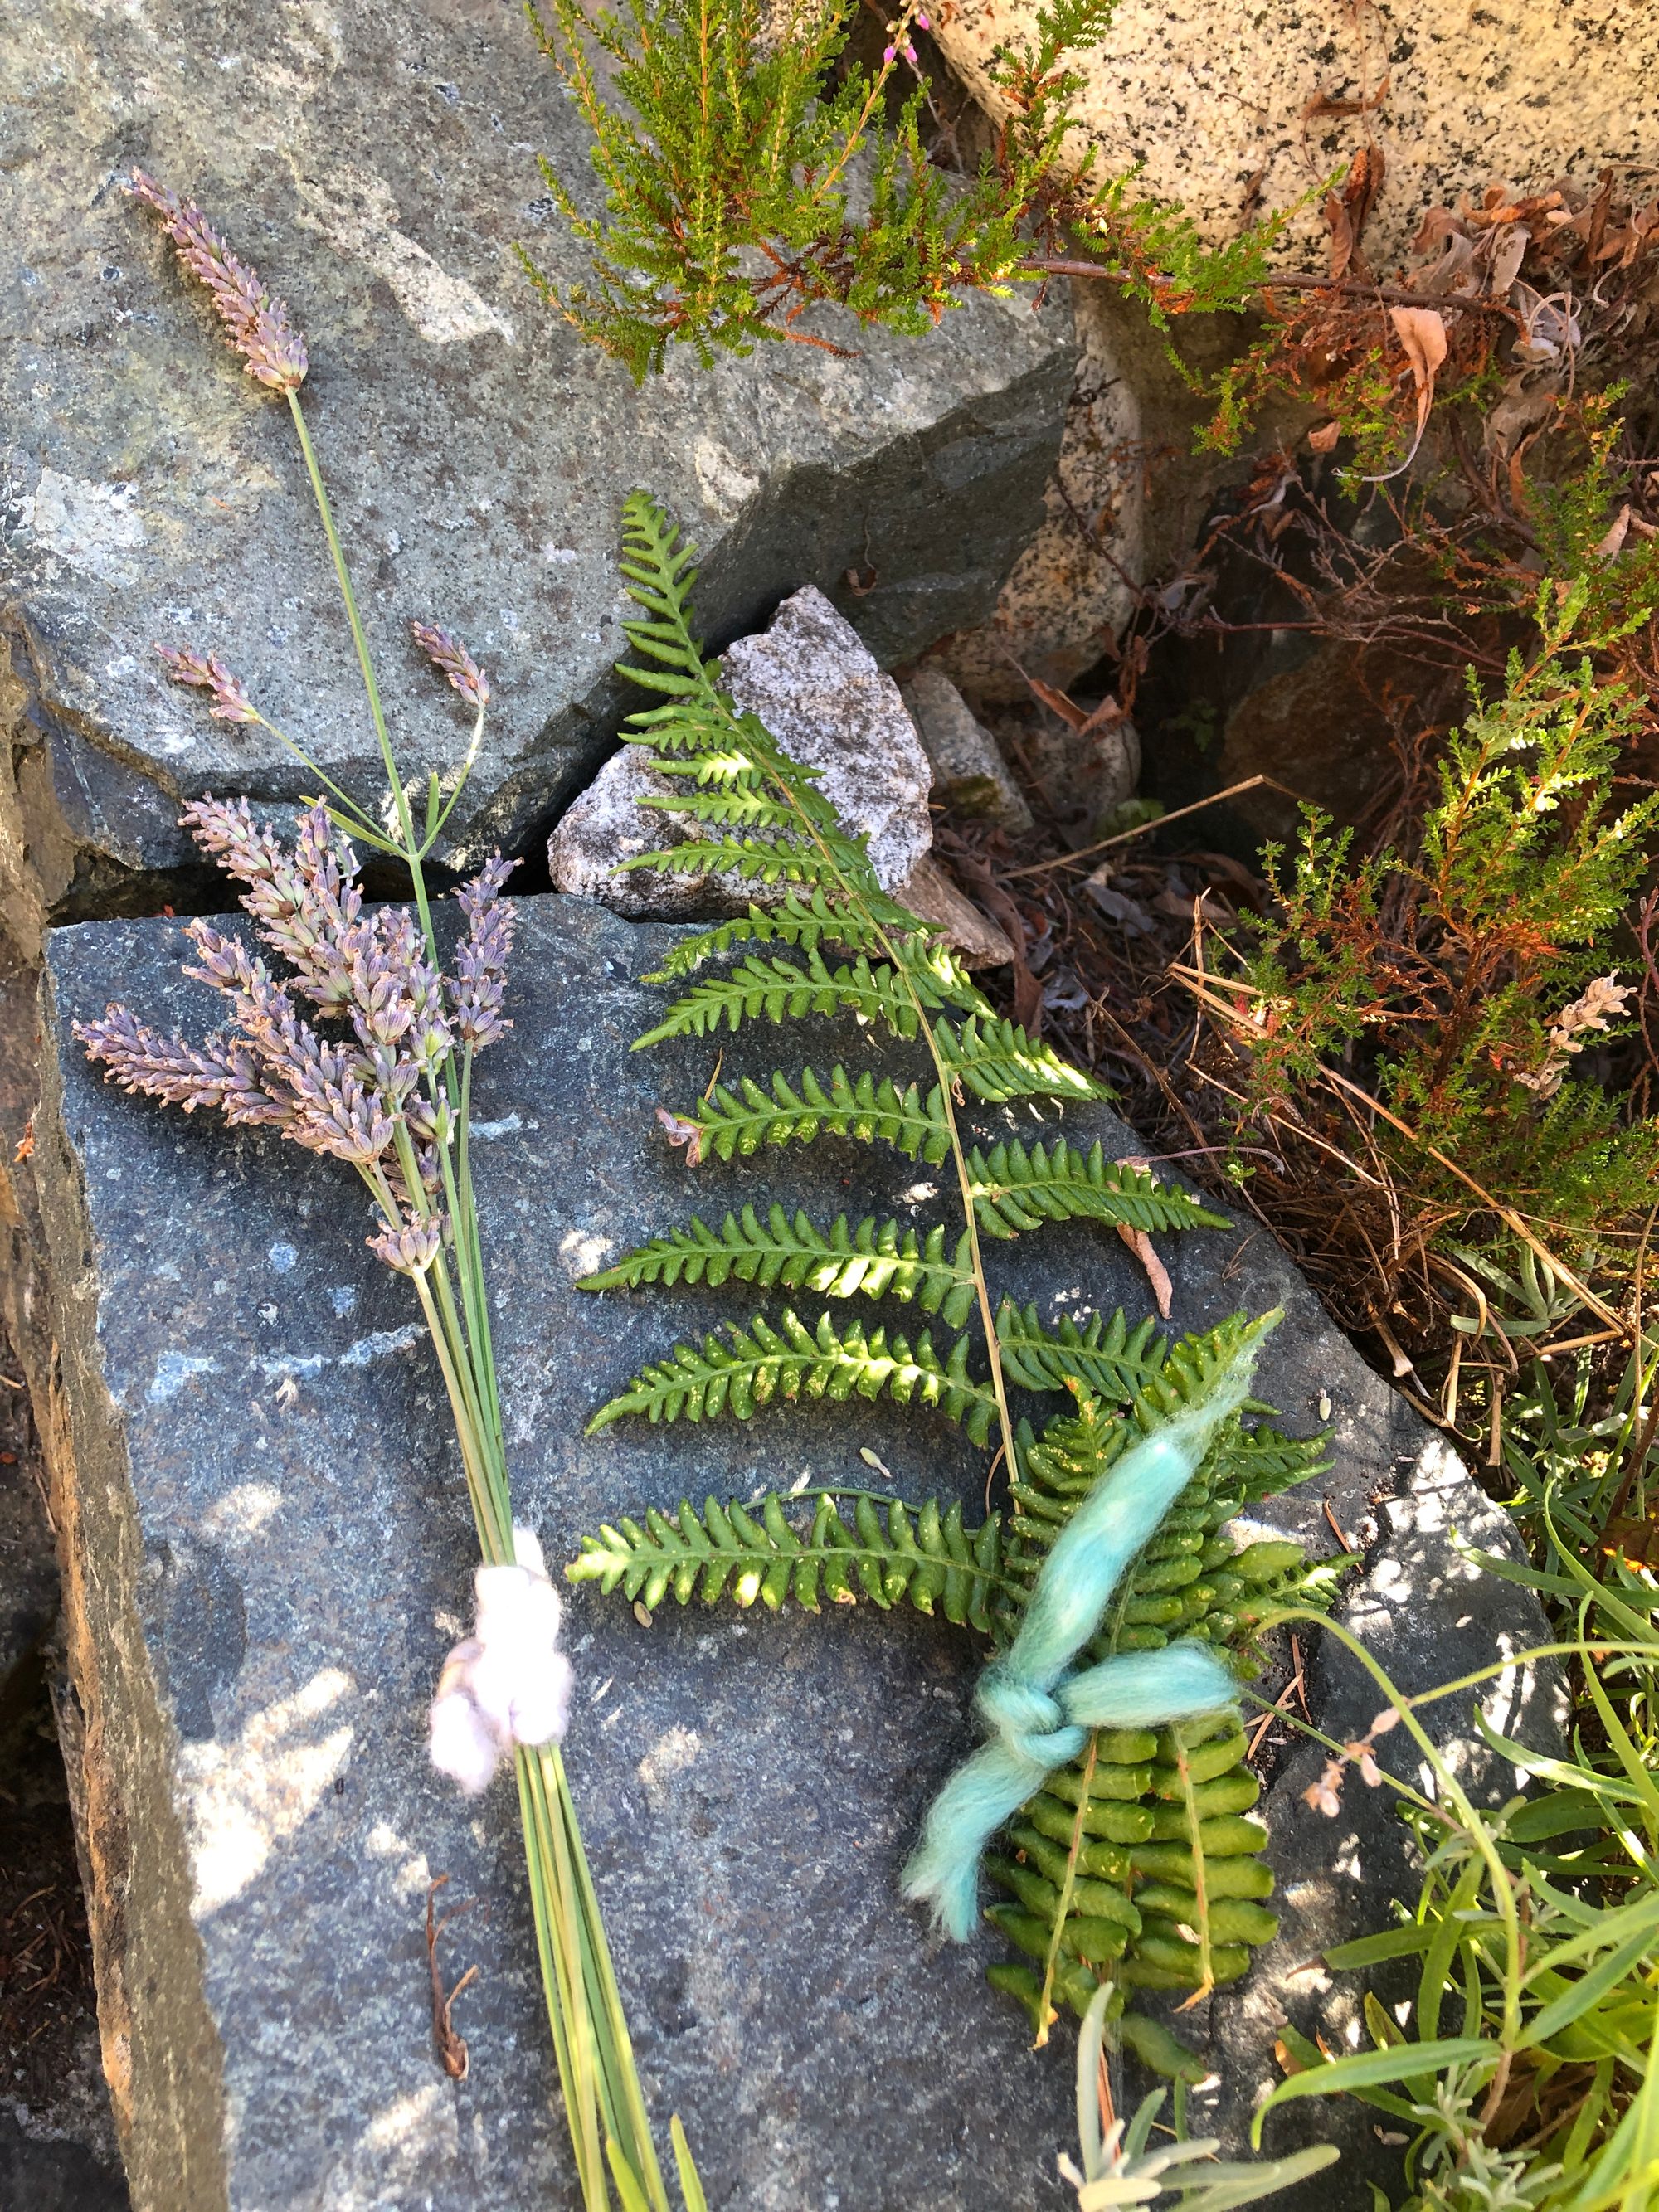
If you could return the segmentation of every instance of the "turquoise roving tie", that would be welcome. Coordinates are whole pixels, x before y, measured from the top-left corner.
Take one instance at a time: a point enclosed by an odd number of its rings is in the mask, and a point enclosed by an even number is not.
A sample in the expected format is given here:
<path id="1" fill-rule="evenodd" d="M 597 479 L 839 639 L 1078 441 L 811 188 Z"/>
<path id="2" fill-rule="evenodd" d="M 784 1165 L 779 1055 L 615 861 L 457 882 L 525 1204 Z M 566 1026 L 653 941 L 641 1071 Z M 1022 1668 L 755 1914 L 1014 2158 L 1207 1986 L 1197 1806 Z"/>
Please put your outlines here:
<path id="1" fill-rule="evenodd" d="M 991 1838 L 1054 1771 L 1079 1755 L 1092 1727 L 1156 1728 L 1216 1711 L 1234 1702 L 1237 1681 L 1227 1662 L 1205 1643 L 1186 1638 L 1152 1652 L 1115 1656 L 1073 1674 L 1072 1662 L 1096 1632 L 1113 1591 L 1199 1468 L 1216 1431 L 1246 1399 L 1260 1343 L 1279 1317 L 1276 1311 L 1259 1323 L 1201 1403 L 1185 1408 L 1125 1453 L 1078 1509 L 1056 1540 L 1034 1584 L 1018 1637 L 983 1672 L 975 1704 L 993 1737 L 951 1775 L 928 1811 L 921 1838 L 902 1877 L 905 1897 L 931 1905 L 938 1924 L 955 1941 L 968 1941 L 977 1917 L 979 1861 Z"/>

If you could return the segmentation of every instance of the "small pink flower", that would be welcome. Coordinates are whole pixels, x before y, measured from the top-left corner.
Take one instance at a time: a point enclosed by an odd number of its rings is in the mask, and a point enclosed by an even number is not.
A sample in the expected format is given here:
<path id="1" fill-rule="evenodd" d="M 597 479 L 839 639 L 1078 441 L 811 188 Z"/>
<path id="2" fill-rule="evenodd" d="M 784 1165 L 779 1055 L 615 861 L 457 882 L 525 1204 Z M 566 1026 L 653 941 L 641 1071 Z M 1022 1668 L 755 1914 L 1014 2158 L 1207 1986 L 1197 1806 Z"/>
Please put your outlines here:
<path id="1" fill-rule="evenodd" d="M 930 28 L 929 19 L 926 14 L 918 14 L 915 20 L 916 27 L 925 32 Z"/>
<path id="2" fill-rule="evenodd" d="M 884 64 L 891 64 L 896 58 L 896 50 L 894 46 L 889 45 L 884 51 L 883 60 Z"/>
<path id="3" fill-rule="evenodd" d="M 907 42 L 903 51 L 906 58 L 914 66 L 917 61 L 917 56 L 914 46 Z"/>
<path id="4" fill-rule="evenodd" d="M 1339 1759 L 1328 1760 L 1321 1778 L 1302 1793 L 1304 1800 L 1311 1809 L 1332 1819 L 1338 1817 L 1340 1811 L 1340 1792 L 1343 1771 L 1342 1762 Z"/>

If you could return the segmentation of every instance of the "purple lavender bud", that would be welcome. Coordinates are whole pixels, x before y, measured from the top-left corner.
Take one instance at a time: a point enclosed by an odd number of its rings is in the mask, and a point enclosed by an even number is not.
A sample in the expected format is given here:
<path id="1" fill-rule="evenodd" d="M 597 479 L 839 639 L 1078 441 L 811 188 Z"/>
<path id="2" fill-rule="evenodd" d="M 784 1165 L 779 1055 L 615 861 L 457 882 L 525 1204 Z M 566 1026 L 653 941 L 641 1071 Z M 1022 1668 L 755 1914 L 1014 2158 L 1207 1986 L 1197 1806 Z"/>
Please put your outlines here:
<path id="1" fill-rule="evenodd" d="M 473 659 L 463 644 L 449 632 L 439 627 L 412 622 L 410 627 L 414 638 L 435 666 L 463 698 L 482 712 L 490 696 L 487 676 Z"/>
<path id="2" fill-rule="evenodd" d="M 270 978 L 262 962 L 252 957 L 240 939 L 220 933 L 208 922 L 198 918 L 185 925 L 185 933 L 197 950 L 198 964 L 185 964 L 184 974 L 221 988 L 258 999 L 270 988 Z"/>
<path id="3" fill-rule="evenodd" d="M 201 848 L 246 888 L 240 902 L 258 922 L 264 940 L 298 969 L 301 989 L 325 1011 L 341 1011 L 351 999 L 350 943 L 361 920 L 362 896 L 356 882 L 357 862 L 349 841 L 337 833 L 325 808 L 315 806 L 301 817 L 300 834 L 291 860 L 270 830 L 255 822 L 246 799 L 228 804 L 208 795 L 188 805 L 181 818 Z"/>
<path id="4" fill-rule="evenodd" d="M 258 722 L 260 718 L 244 691 L 240 683 L 216 656 L 201 654 L 187 648 L 175 649 L 156 645 L 153 649 L 167 665 L 172 680 L 183 685 L 208 690 L 215 700 L 209 710 L 213 718 L 235 723 Z"/>
<path id="5" fill-rule="evenodd" d="M 243 1088 L 250 1071 L 246 1064 L 236 1065 L 220 1039 L 210 1039 L 202 1046 L 191 1045 L 178 1036 L 167 1039 L 138 1021 L 126 1007 L 112 1003 L 102 1020 L 73 1024 L 73 1032 L 94 1060 L 106 1064 L 107 1079 L 129 1091 L 155 1096 L 191 1112 L 200 1107 L 222 1108 L 228 1094 Z"/>
<path id="6" fill-rule="evenodd" d="M 482 1049 L 512 1025 L 501 1017 L 505 975 L 517 919 L 513 904 L 498 895 L 516 863 L 495 854 L 473 881 L 460 887 L 456 897 L 468 924 L 467 934 L 456 948 L 454 979 L 448 987 L 449 1004 L 458 1036 L 475 1050 Z"/>
<path id="7" fill-rule="evenodd" d="M 296 391 L 307 374 L 308 362 L 304 337 L 293 327 L 286 304 L 269 293 L 254 270 L 238 258 L 195 204 L 182 199 L 142 171 L 135 168 L 126 189 L 160 216 L 186 273 L 206 289 L 232 347 L 245 361 L 246 373 L 270 389 L 289 392 Z"/>
<path id="8" fill-rule="evenodd" d="M 433 1263 L 441 1248 L 441 1222 L 435 1218 L 399 1221 L 394 1225 L 380 1216 L 379 1233 L 367 1240 L 370 1251 L 395 1270 L 412 1276 L 425 1272 Z"/>
<path id="9" fill-rule="evenodd" d="M 199 847 L 235 878 L 246 884 L 273 880 L 283 864 L 283 855 L 270 830 L 255 823 L 246 799 L 224 803 L 210 793 L 186 805 L 179 823 L 189 830 Z"/>

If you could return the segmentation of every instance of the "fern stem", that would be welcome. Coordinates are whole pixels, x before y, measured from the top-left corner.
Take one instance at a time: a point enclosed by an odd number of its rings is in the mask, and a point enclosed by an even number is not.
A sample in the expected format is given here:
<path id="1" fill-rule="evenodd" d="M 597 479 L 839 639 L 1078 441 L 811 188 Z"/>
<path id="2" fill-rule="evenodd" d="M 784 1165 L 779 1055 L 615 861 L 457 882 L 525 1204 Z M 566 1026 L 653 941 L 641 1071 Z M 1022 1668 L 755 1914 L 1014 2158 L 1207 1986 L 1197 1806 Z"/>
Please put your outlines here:
<path id="1" fill-rule="evenodd" d="M 1081 1850 L 1098 1753 L 1098 1730 L 1091 1730 L 1080 1765 L 1080 1786 L 1074 1823 L 1063 1877 L 1060 1889 L 1039 1996 L 1034 2048 L 1047 2047 L 1051 2021 L 1055 2016 L 1052 2002 L 1054 1985 L 1066 1923 L 1074 1893 L 1079 1856 Z"/>
<path id="2" fill-rule="evenodd" d="M 952 1103 L 952 1073 L 945 1060 L 908 973 L 902 969 L 938 1078 L 942 1109 L 947 1125 L 969 1241 L 976 1297 L 982 1327 L 1009 1480 L 1016 1480 L 1020 1470 L 988 1284 L 984 1264 L 970 1174 Z"/>
<path id="3" fill-rule="evenodd" d="M 1205 1852 L 1201 1834 L 1201 1818 L 1195 1795 L 1183 1724 L 1178 1721 L 1172 1724 L 1170 1732 L 1189 1838 L 1197 1914 L 1196 1935 L 1199 1951 L 1200 1986 L 1177 2009 L 1183 2012 L 1197 2006 L 1214 1988 L 1213 1959 Z"/>
<path id="4" fill-rule="evenodd" d="M 940 1050 L 927 1008 L 911 975 L 908 963 L 851 875 L 839 867 L 818 826 L 788 780 L 769 769 L 769 778 L 786 799 L 827 864 L 836 872 L 902 984 L 934 1068 L 940 1103 L 948 1133 L 968 1237 L 975 1295 L 984 1336 L 1006 1464 L 1011 1480 L 1018 1475 L 1019 1465 L 988 1284 L 984 1266 L 971 1176 L 953 1105 L 954 1071 Z"/>

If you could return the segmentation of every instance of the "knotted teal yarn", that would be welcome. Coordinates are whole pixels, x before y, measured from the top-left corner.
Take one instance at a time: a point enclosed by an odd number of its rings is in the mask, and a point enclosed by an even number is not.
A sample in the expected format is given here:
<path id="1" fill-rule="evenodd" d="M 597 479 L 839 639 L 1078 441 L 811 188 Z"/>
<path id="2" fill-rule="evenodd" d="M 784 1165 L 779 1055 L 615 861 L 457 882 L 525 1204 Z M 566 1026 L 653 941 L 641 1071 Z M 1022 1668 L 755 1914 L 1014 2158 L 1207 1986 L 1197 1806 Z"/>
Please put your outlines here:
<path id="1" fill-rule="evenodd" d="M 1209 1646 L 1188 1638 L 1153 1652 L 1112 1656 L 1074 1674 L 1066 1670 L 1096 1631 L 1115 1587 L 1194 1474 L 1218 1428 L 1246 1400 L 1260 1343 L 1280 1317 L 1276 1311 L 1260 1322 L 1201 1401 L 1166 1421 L 1123 1455 L 1079 1508 L 1055 1541 L 1034 1586 L 1015 1642 L 983 1672 L 975 1703 L 994 1738 L 952 1774 L 928 1811 L 921 1843 L 903 1871 L 903 1894 L 931 1905 L 939 1925 L 955 1941 L 967 1941 L 977 1919 L 978 1861 L 992 1837 L 1041 1786 L 1048 1773 L 1078 1757 L 1092 1727 L 1161 1727 L 1231 1705 L 1237 1686 L 1230 1667 Z"/>

